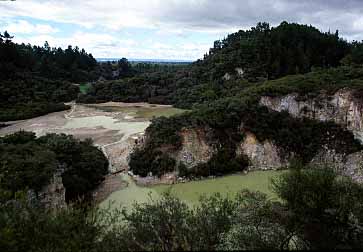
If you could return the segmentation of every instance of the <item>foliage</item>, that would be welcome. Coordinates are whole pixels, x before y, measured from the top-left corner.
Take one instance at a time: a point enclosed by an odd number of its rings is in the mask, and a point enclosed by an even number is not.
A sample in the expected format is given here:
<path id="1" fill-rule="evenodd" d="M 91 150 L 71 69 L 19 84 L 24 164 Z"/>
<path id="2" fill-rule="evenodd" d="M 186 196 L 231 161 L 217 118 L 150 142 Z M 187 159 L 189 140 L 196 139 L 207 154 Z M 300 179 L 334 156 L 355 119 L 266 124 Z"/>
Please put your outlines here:
<path id="1" fill-rule="evenodd" d="M 84 49 L 81 50 L 77 47 L 73 48 L 70 46 L 64 50 L 60 48 L 51 48 L 46 41 L 43 47 L 12 43 L 11 38 L 4 40 L 0 40 L 0 79 L 14 79 L 18 73 L 31 72 L 46 78 L 67 80 L 77 82 L 92 79 L 92 75 L 91 71 L 96 67 L 97 63 L 91 54 L 86 53 Z"/>
<path id="2" fill-rule="evenodd" d="M 300 100 L 313 99 L 322 94 L 331 95 L 343 88 L 348 88 L 352 90 L 356 98 L 361 98 L 360 94 L 363 87 L 363 68 L 359 67 L 341 66 L 341 67 L 326 69 L 318 69 L 315 71 L 302 75 L 291 75 L 275 80 L 268 81 L 256 86 L 251 86 L 245 89 L 235 96 L 241 99 L 248 99 L 253 98 L 257 100 L 262 96 L 270 96 L 272 97 L 285 95 L 293 93 L 297 93 Z"/>
<path id="3" fill-rule="evenodd" d="M 44 185 L 48 183 L 50 178 L 58 167 L 54 153 L 30 142 L 25 144 L 17 145 L 1 146 L 1 151 L 0 155 L 1 161 L 1 168 L 0 172 L 1 176 L 0 185 L 2 189 L 10 191 L 14 193 L 20 190 L 23 190 L 30 187 L 36 191 L 40 191 Z"/>
<path id="4" fill-rule="evenodd" d="M 0 121 L 4 121 L 24 119 L 42 115 L 49 113 L 69 109 L 63 102 L 68 102 L 77 98 L 80 89 L 69 82 L 86 81 L 95 78 L 93 72 L 97 64 L 91 54 L 87 54 L 83 49 L 69 47 L 65 50 L 58 48 L 51 48 L 46 41 L 44 47 L 13 43 L 9 34 L 5 32 L 0 42 Z"/>
<path id="5" fill-rule="evenodd" d="M 217 153 L 212 156 L 210 160 L 206 163 L 199 164 L 187 171 L 186 176 L 189 177 L 197 176 L 198 177 L 207 177 L 213 175 L 221 176 L 227 174 L 235 172 L 239 172 L 247 168 L 248 164 L 248 158 L 243 155 L 237 156 L 234 149 L 230 149 L 221 147 Z"/>
<path id="6" fill-rule="evenodd" d="M 165 154 L 160 151 L 148 149 L 136 149 L 130 156 L 129 166 L 133 173 L 145 177 L 150 173 L 152 173 L 152 175 L 160 177 L 166 173 L 174 171 L 176 163 L 174 159 Z"/>
<path id="7" fill-rule="evenodd" d="M 0 250 L 3 251 L 60 251 L 102 251 L 97 249 L 99 246 L 99 239 L 106 225 L 109 225 L 106 216 L 102 215 L 96 210 L 91 210 L 85 213 L 84 209 L 79 209 L 71 207 L 64 209 L 57 209 L 57 212 L 49 212 L 38 206 L 34 205 L 29 205 L 25 200 L 21 200 L 6 203 L 0 206 Z"/>
<path id="8" fill-rule="evenodd" d="M 65 110 L 70 108 L 70 106 L 64 105 L 63 102 L 68 102 L 76 98 L 79 92 L 79 88 L 67 82 L 61 81 L 52 81 L 48 79 L 37 77 L 33 77 L 29 75 L 22 76 L 18 76 L 15 80 L 4 80 L 0 81 L 0 121 L 9 121 L 30 118 L 43 115 L 47 113 Z"/>
<path id="9" fill-rule="evenodd" d="M 289 239 L 291 239 L 289 231 L 284 226 L 285 210 L 279 202 L 274 202 L 267 199 L 266 195 L 259 192 L 252 192 L 245 190 L 236 198 L 238 205 L 234 211 L 234 217 L 231 226 L 227 231 L 223 233 L 218 249 L 223 250 L 283 250 L 289 249 Z"/>
<path id="10" fill-rule="evenodd" d="M 202 197 L 198 205 L 192 209 L 183 202 L 167 193 L 144 204 L 135 203 L 132 209 L 119 211 L 99 210 L 91 208 L 81 209 L 74 208 L 60 209 L 51 213 L 34 205 L 30 205 L 22 200 L 21 194 L 14 200 L 0 205 L 0 249 L 6 251 L 130 251 L 141 250 L 145 251 L 208 250 L 247 250 L 336 249 L 360 249 L 362 245 L 362 194 L 362 185 L 356 183 L 346 177 L 338 176 L 330 168 L 322 169 L 299 167 L 289 171 L 273 181 L 273 187 L 280 197 L 279 201 L 268 199 L 266 195 L 258 192 L 242 191 L 233 198 L 224 198 L 217 194 L 208 198 Z"/>
<path id="11" fill-rule="evenodd" d="M 290 214 L 289 218 L 286 223 L 287 228 L 303 241 L 307 249 L 356 249 L 361 247 L 363 235 L 362 232 L 362 186 L 353 182 L 350 178 L 338 176 L 331 168 L 319 169 L 299 169 L 299 168 L 282 175 L 273 181 L 273 187 L 276 192 L 284 203 Z"/>
<path id="12" fill-rule="evenodd" d="M 61 170 L 63 183 L 66 189 L 66 199 L 69 201 L 76 200 L 80 197 L 89 197 L 90 192 L 100 184 L 108 171 L 108 162 L 101 151 L 92 145 L 92 141 L 88 140 L 82 141 L 75 140 L 72 136 L 51 134 L 36 138 L 34 133 L 26 132 L 20 132 L 0 138 L 0 189 L 10 191 L 13 195 L 18 191 L 28 189 L 32 189 L 38 192 L 48 183 L 56 171 Z"/>

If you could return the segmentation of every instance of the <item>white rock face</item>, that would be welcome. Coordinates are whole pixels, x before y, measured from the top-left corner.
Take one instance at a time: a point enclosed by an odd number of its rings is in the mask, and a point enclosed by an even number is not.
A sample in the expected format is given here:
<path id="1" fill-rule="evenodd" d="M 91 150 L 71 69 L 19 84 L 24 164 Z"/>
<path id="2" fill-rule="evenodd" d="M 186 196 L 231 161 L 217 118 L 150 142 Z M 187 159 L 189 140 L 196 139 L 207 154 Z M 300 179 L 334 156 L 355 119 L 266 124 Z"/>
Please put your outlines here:
<path id="1" fill-rule="evenodd" d="M 279 148 L 273 143 L 267 140 L 263 142 L 258 141 L 254 134 L 250 133 L 246 133 L 245 139 L 238 147 L 236 153 L 238 155 L 245 154 L 249 159 L 250 165 L 248 170 L 271 170 L 288 167 L 289 163 L 288 159 L 283 159 L 279 154 Z M 336 151 L 323 148 L 312 160 L 310 164 L 321 168 L 327 167 L 332 168 L 339 173 L 350 177 L 355 181 L 362 183 L 363 181 L 363 151 L 347 155 L 336 153 Z M 293 156 L 292 152 L 289 156 Z"/>
<path id="2" fill-rule="evenodd" d="M 238 147 L 236 153 L 238 155 L 245 154 L 249 159 L 250 164 L 249 166 L 249 170 L 268 170 L 282 168 L 288 165 L 287 161 L 282 159 L 279 154 L 279 150 L 277 146 L 271 142 L 266 140 L 262 143 L 258 141 L 254 134 L 250 133 L 246 133 L 244 140 Z"/>
<path id="3" fill-rule="evenodd" d="M 303 116 L 322 121 L 332 121 L 347 128 L 348 130 L 352 131 L 356 138 L 360 140 L 363 144 L 363 101 L 354 98 L 352 90 L 346 89 L 341 89 L 333 95 L 329 96 L 325 94 L 320 95 L 314 99 L 303 101 L 297 101 L 298 94 L 291 94 L 280 97 L 262 97 L 259 104 L 266 106 L 271 109 L 279 112 L 286 111 L 295 117 L 303 117 Z"/>
<path id="4" fill-rule="evenodd" d="M 183 129 L 180 133 L 182 137 L 182 148 L 178 152 L 174 154 L 176 160 L 183 162 L 188 168 L 190 168 L 200 163 L 204 163 L 208 162 L 212 155 L 216 152 L 214 148 L 207 144 L 206 140 L 206 136 L 203 130 L 197 129 Z"/>
<path id="5" fill-rule="evenodd" d="M 244 70 L 241 68 L 235 68 L 235 72 L 236 71 L 238 76 L 241 77 L 243 77 L 244 73 Z"/>
<path id="6" fill-rule="evenodd" d="M 229 73 L 225 73 L 225 74 L 222 78 L 225 80 L 230 80 L 231 79 L 231 75 Z"/>
<path id="7" fill-rule="evenodd" d="M 311 164 L 321 167 L 327 167 L 332 168 L 339 173 L 351 177 L 355 181 L 362 183 L 363 181 L 363 151 L 346 155 L 336 153 L 334 150 L 328 150 L 326 149 L 321 151 L 315 156 L 311 162 Z"/>

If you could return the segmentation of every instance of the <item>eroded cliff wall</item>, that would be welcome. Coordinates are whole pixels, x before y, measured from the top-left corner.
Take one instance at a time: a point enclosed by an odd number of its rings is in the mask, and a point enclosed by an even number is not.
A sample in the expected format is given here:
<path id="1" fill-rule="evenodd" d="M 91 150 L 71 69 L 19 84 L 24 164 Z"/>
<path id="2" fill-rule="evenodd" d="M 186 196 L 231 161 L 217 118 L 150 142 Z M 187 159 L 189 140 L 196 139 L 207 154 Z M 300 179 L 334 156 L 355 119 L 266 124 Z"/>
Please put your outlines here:
<path id="1" fill-rule="evenodd" d="M 182 147 L 177 152 L 173 153 L 173 157 L 179 162 L 181 162 L 185 164 L 187 168 L 190 168 L 198 164 L 203 163 L 209 162 L 208 161 L 217 150 L 210 144 L 208 144 L 206 132 L 202 129 L 190 129 L 184 128 L 180 133 L 182 140 Z"/>
<path id="2" fill-rule="evenodd" d="M 265 96 L 260 99 L 260 104 L 278 112 L 285 111 L 295 117 L 307 117 L 321 121 L 332 121 L 346 128 L 354 133 L 355 137 L 363 143 L 363 101 L 354 96 L 354 91 L 349 89 L 342 89 L 331 95 L 327 95 L 325 92 L 312 99 L 305 99 L 303 100 L 299 99 L 299 95 L 295 93 L 279 97 L 271 97 Z"/>

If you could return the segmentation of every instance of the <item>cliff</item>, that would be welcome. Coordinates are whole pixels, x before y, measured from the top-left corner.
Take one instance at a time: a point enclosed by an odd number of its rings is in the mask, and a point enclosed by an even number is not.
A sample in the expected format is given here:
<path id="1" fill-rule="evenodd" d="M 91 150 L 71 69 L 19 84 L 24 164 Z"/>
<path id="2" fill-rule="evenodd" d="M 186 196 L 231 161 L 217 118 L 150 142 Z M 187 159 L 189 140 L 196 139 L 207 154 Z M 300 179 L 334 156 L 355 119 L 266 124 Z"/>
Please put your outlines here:
<path id="1" fill-rule="evenodd" d="M 238 156 L 243 154 L 247 156 L 249 160 L 249 170 L 269 170 L 274 169 L 283 168 L 288 166 L 288 161 L 280 156 L 280 150 L 273 142 L 266 140 L 263 142 L 258 141 L 255 135 L 249 132 L 247 132 L 244 139 L 237 147 L 236 153 Z"/>
<path id="2" fill-rule="evenodd" d="M 355 91 L 346 88 L 338 91 L 332 95 L 322 92 L 316 97 L 312 99 L 306 99 L 302 100 L 299 95 L 295 93 L 279 97 L 262 96 L 260 100 L 260 104 L 265 106 L 272 110 L 280 112 L 282 111 L 286 111 L 291 115 L 295 117 L 306 117 L 321 121 L 333 121 L 353 132 L 356 138 L 363 142 L 363 100 L 356 98 Z"/>
<path id="3" fill-rule="evenodd" d="M 269 97 L 265 96 L 261 98 L 260 104 L 278 112 L 286 111 L 292 116 L 296 118 L 306 117 L 320 121 L 332 121 L 346 128 L 353 133 L 357 139 L 363 142 L 363 109 L 362 102 L 356 96 L 353 90 L 347 89 L 342 89 L 330 95 L 325 92 L 322 92 L 314 98 L 304 100 L 295 93 L 280 97 Z M 235 152 L 237 157 L 243 155 L 247 157 L 249 162 L 248 170 L 264 170 L 286 168 L 289 164 L 289 160 L 294 157 L 297 153 L 287 153 L 271 139 L 261 141 L 251 132 L 247 131 L 241 127 L 241 132 L 244 136 L 241 142 L 237 143 Z M 189 169 L 200 164 L 207 163 L 216 152 L 218 143 L 211 143 L 208 137 L 208 131 L 201 128 L 197 129 L 183 128 L 179 133 L 182 139 L 181 148 L 177 151 L 170 154 L 178 163 L 182 163 Z M 321 146 L 320 150 L 315 155 L 309 163 L 320 167 L 328 166 L 343 174 L 352 177 L 355 181 L 363 182 L 363 152 L 349 153 L 339 153 L 335 149 L 330 149 L 326 146 Z"/>
<path id="4" fill-rule="evenodd" d="M 363 182 L 363 152 L 363 113 L 362 102 L 359 98 L 358 89 L 352 89 L 345 88 L 339 90 L 299 92 L 279 96 L 261 96 L 257 99 L 228 99 L 218 102 L 212 107 L 202 107 L 200 111 L 195 111 L 187 115 L 165 119 L 160 119 L 152 123 L 146 132 L 146 144 L 139 147 L 139 152 L 133 156 L 133 171 L 141 176 L 151 171 L 155 174 L 162 175 L 167 172 L 179 171 L 182 176 L 202 176 L 219 175 L 246 170 L 262 170 L 286 168 L 291 160 L 298 160 L 305 164 L 311 164 L 331 167 L 343 174 L 351 176 L 354 180 Z M 265 91 L 264 93 L 278 94 L 279 92 Z M 289 113 L 279 113 L 285 110 Z"/>
<path id="5" fill-rule="evenodd" d="M 216 149 L 207 141 L 207 134 L 204 130 L 200 129 L 187 129 L 185 128 L 181 130 L 180 134 L 182 138 L 182 147 L 177 151 L 172 154 L 172 155 L 178 162 L 182 162 L 187 168 L 191 168 L 201 163 L 205 163 L 216 153 Z"/>

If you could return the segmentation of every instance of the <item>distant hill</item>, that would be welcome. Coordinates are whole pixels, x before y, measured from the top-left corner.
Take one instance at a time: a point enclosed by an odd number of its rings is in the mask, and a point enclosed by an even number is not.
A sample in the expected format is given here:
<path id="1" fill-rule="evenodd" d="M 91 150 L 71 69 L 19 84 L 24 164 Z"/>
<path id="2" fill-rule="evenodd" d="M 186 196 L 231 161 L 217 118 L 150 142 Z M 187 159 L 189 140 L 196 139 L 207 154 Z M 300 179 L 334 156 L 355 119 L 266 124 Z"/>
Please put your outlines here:
<path id="1" fill-rule="evenodd" d="M 162 64 L 188 64 L 194 62 L 191 60 L 185 60 L 167 59 L 128 59 L 129 62 L 134 63 L 143 63 Z M 96 58 L 96 59 L 98 62 L 117 61 L 121 59 L 122 58 Z"/>

